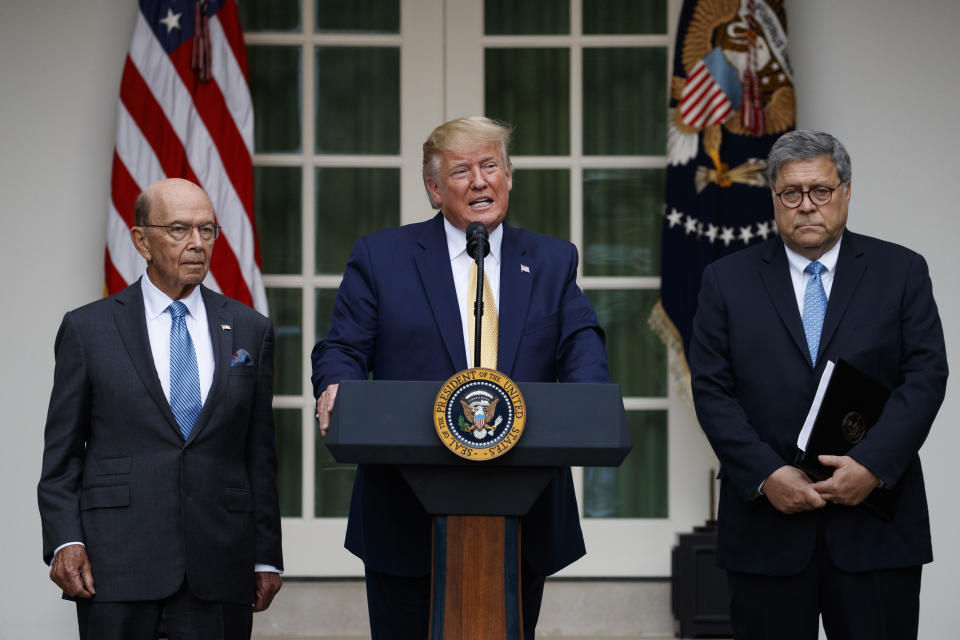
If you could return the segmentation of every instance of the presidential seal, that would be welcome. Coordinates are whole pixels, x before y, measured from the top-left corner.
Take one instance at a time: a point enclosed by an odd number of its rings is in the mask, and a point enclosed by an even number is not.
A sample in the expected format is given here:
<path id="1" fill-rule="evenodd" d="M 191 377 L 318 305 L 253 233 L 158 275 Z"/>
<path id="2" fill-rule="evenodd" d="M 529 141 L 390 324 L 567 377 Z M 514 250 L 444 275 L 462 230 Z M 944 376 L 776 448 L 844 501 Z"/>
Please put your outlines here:
<path id="1" fill-rule="evenodd" d="M 433 415 L 436 431 L 446 447 L 459 456 L 467 459 L 481 461 L 499 457 L 511 449 L 518 441 L 523 431 L 526 417 L 526 408 L 522 395 L 514 382 L 498 371 L 484 368 L 473 368 L 458 372 L 443 384 L 436 398 Z"/>
<path id="2" fill-rule="evenodd" d="M 841 433 L 846 440 L 852 444 L 857 444 L 863 439 L 866 433 L 866 425 L 862 415 L 858 412 L 854 411 L 846 414 L 841 422 Z"/>

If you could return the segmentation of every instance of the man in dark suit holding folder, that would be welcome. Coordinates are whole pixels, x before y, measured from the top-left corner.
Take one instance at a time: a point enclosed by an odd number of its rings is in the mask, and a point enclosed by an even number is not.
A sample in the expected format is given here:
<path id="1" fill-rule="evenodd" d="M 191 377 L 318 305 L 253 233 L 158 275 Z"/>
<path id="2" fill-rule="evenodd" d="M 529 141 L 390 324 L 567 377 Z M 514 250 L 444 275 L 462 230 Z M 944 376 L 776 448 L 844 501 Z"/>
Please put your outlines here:
<path id="1" fill-rule="evenodd" d="M 918 622 L 921 565 L 932 560 L 928 515 L 919 452 L 943 399 L 948 375 L 943 335 L 926 263 L 920 255 L 900 246 L 851 232 L 845 228 L 851 192 L 851 160 L 842 144 L 827 133 L 795 130 L 783 135 L 770 150 L 767 170 L 780 237 L 717 261 L 705 270 L 689 353 L 697 416 L 721 463 L 718 564 L 728 572 L 734 633 L 737 639 L 817 639 L 819 613 L 829 638 L 916 639 Z M 893 390 L 878 420 L 862 440 L 842 456 L 820 456 L 820 462 L 835 469 L 831 478 L 817 483 L 792 465 L 797 452 L 796 441 L 826 362 L 840 357 Z M 899 491 L 899 504 L 889 521 L 859 505 L 876 488 Z"/>

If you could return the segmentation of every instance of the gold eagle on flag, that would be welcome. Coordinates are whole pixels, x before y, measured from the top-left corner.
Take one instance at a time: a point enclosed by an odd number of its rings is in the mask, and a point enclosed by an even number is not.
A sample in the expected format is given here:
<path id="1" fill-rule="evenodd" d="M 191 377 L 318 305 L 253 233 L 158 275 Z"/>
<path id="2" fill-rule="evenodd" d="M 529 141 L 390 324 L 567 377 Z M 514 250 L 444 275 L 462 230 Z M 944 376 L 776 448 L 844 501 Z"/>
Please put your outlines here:
<path id="1" fill-rule="evenodd" d="M 669 121 L 668 162 L 674 165 L 687 163 L 697 155 L 701 130 L 704 150 L 714 166 L 699 167 L 694 178 L 698 193 L 711 183 L 726 187 L 736 183 L 766 187 L 764 159 L 752 159 L 732 168 L 722 160 L 720 152 L 724 128 L 733 135 L 760 136 L 781 133 L 794 125 L 796 112 L 792 67 L 788 56 L 783 0 L 699 0 L 682 44 L 681 57 L 686 77 L 673 76 L 670 96 L 678 103 Z"/>

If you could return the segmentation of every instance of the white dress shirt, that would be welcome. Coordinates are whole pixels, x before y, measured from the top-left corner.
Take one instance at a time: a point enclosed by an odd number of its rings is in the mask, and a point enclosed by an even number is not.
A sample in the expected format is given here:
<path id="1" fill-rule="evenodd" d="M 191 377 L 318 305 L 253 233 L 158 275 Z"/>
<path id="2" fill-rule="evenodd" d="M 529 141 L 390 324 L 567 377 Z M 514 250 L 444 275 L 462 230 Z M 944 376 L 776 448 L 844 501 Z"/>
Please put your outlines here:
<path id="1" fill-rule="evenodd" d="M 170 332 L 173 316 L 166 310 L 173 300 L 154 285 L 145 273 L 141 279 L 148 335 L 154 363 L 164 394 L 168 401 L 170 396 Z M 195 350 L 199 374 L 201 404 L 205 403 L 212 383 L 214 368 L 214 358 L 207 317 L 199 285 L 186 297 L 180 300 L 187 308 L 185 322 Z"/>
<path id="2" fill-rule="evenodd" d="M 462 325 L 467 366 L 474 361 L 470 348 L 471 340 L 468 321 L 473 309 L 473 301 L 467 300 L 471 267 L 474 261 L 466 251 L 466 238 L 465 231 L 456 228 L 444 217 L 444 225 Z M 501 249 L 504 228 L 500 224 L 489 236 L 490 252 L 484 260 L 484 275 L 490 285 L 497 310 L 499 306 Z M 488 316 L 484 314 L 484 322 L 488 321 Z"/>
<path id="3" fill-rule="evenodd" d="M 810 273 L 805 272 L 806 267 L 813 262 L 805 257 L 795 252 L 785 245 L 791 279 L 793 284 L 800 314 L 803 315 L 806 286 L 811 276 Z M 829 300 L 836 269 L 842 237 L 834 246 L 817 260 L 825 267 L 821 274 L 821 279 L 827 299 Z"/>

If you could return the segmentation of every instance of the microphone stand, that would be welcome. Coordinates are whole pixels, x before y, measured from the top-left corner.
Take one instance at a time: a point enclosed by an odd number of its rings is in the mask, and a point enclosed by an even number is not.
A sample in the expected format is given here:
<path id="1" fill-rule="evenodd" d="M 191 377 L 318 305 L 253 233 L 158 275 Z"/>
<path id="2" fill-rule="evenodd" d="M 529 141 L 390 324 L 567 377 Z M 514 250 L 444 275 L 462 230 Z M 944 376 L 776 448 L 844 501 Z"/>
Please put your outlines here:
<path id="1" fill-rule="evenodd" d="M 484 268 L 484 258 L 481 256 L 482 252 L 478 251 L 475 259 L 477 266 L 477 275 L 476 298 L 474 305 L 475 325 L 475 346 L 474 359 L 473 363 L 475 367 L 481 365 L 481 338 L 482 318 L 484 313 L 483 296 Z"/>
<path id="2" fill-rule="evenodd" d="M 482 318 L 484 314 L 483 295 L 484 271 L 484 258 L 490 251 L 489 246 L 488 233 L 484 225 L 479 222 L 471 222 L 466 229 L 467 245 L 467 252 L 475 261 L 477 268 L 476 298 L 474 304 L 475 330 L 474 340 L 475 346 L 473 363 L 476 368 L 481 362 L 481 340 Z"/>

